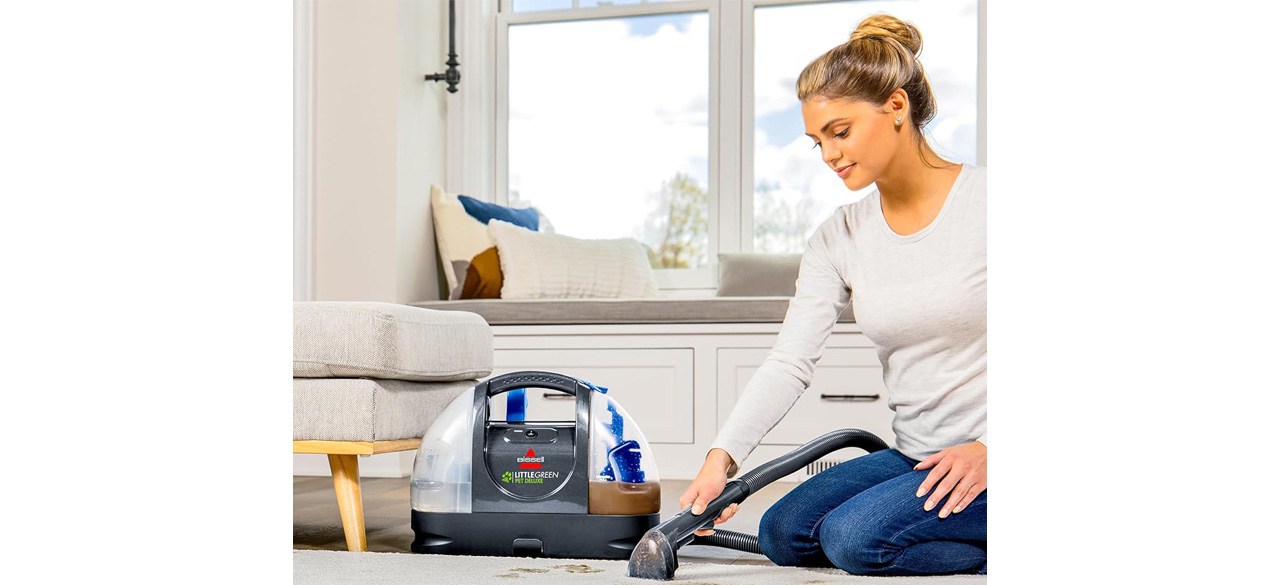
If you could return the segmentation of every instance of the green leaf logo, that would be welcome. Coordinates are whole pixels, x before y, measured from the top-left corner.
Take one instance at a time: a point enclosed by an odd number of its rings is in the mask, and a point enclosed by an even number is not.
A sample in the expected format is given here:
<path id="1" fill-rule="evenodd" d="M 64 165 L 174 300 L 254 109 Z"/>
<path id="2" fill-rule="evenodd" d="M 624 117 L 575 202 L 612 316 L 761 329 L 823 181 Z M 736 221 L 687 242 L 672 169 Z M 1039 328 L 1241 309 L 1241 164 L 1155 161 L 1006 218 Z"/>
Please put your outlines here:
<path id="1" fill-rule="evenodd" d="M 505 472 L 504 472 L 501 478 L 504 483 L 510 483 L 512 479 L 512 473 L 509 471 Z"/>

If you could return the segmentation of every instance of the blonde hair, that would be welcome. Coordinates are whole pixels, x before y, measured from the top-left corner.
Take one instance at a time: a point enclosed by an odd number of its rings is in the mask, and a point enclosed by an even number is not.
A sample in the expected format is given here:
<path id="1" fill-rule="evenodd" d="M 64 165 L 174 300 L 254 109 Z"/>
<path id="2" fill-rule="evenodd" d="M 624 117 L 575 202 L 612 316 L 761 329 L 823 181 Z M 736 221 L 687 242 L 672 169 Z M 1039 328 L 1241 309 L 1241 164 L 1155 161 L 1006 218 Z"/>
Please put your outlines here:
<path id="1" fill-rule="evenodd" d="M 805 67 L 796 81 L 797 95 L 802 102 L 815 97 L 831 99 L 841 98 L 883 104 L 896 89 L 903 89 L 909 100 L 910 120 L 921 138 L 923 128 L 936 114 L 936 101 L 922 66 L 917 58 L 922 46 L 922 36 L 915 26 L 890 15 L 881 14 L 869 17 L 862 21 L 844 44 L 834 47 Z"/>

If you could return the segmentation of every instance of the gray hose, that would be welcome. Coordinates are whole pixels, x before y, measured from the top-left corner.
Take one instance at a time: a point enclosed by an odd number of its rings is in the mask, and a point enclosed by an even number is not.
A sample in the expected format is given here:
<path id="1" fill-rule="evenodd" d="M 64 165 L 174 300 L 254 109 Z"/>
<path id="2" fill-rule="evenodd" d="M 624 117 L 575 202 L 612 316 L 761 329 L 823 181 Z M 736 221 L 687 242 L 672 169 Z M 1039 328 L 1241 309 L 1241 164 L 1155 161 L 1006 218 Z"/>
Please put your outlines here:
<path id="1" fill-rule="evenodd" d="M 741 476 L 741 480 L 750 486 L 750 493 L 754 493 L 765 486 L 798 470 L 829 453 L 845 447 L 856 447 L 871 453 L 888 448 L 887 444 L 874 434 L 858 429 L 842 429 L 825 434 L 805 444 L 793 451 L 759 466 Z"/>
<path id="2" fill-rule="evenodd" d="M 763 554 L 758 543 L 758 537 L 755 535 L 720 529 L 716 529 L 713 534 L 706 536 L 696 536 L 690 544 L 722 547 L 757 554 Z"/>

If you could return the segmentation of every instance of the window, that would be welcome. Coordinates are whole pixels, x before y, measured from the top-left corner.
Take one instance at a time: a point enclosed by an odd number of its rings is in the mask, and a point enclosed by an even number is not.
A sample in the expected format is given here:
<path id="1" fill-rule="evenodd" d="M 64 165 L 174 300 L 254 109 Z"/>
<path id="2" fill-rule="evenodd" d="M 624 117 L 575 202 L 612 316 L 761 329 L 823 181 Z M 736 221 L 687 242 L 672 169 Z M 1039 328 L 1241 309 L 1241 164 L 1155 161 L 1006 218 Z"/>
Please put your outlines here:
<path id="1" fill-rule="evenodd" d="M 939 113 L 925 130 L 936 151 L 952 160 L 979 164 L 978 71 L 978 0 L 855 0 L 833 1 L 728 0 L 502 0 L 497 17 L 496 111 L 497 168 L 493 169 L 500 201 L 538 206 L 560 233 L 583 238 L 635 237 L 648 246 L 663 289 L 715 288 L 715 256 L 722 252 L 800 253 L 810 233 L 838 207 L 866 195 L 850 192 L 823 165 L 804 133 L 793 83 L 805 64 L 842 41 L 864 16 L 887 11 L 920 27 L 925 40 L 921 57 L 939 104 Z"/>
<path id="2" fill-rule="evenodd" d="M 705 12 L 511 25 L 509 29 L 507 148 L 509 202 L 526 201 L 542 210 L 559 232 L 582 238 L 635 237 L 653 250 L 653 265 L 664 268 L 700 268 L 709 264 L 708 227 L 708 90 L 709 44 L 708 16 Z"/>

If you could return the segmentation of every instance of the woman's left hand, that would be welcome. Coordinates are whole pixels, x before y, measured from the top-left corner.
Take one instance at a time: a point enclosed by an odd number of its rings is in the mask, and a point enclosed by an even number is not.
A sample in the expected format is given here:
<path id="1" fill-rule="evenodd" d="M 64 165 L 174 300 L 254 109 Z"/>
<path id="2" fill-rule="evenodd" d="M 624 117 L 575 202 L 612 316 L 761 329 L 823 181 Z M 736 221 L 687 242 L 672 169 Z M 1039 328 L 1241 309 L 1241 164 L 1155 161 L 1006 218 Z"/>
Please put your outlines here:
<path id="1" fill-rule="evenodd" d="M 987 488 L 986 465 L 987 448 L 982 442 L 973 442 L 947 448 L 927 457 L 914 467 L 915 471 L 933 468 L 918 489 L 916 498 L 930 493 L 924 505 L 924 511 L 930 511 L 947 495 L 952 494 L 939 511 L 939 518 L 945 518 L 952 513 L 959 513 Z M 929 492 L 936 484 L 936 488 Z"/>

